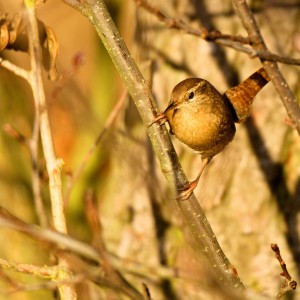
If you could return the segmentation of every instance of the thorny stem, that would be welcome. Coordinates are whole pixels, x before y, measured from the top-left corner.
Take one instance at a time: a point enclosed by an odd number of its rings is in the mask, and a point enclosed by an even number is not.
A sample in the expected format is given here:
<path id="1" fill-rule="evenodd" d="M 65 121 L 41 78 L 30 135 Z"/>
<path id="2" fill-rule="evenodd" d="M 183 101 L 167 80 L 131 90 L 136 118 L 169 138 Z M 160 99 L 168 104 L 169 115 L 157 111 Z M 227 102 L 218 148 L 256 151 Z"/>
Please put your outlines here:
<path id="1" fill-rule="evenodd" d="M 65 220 L 62 190 L 61 174 L 62 162 L 56 158 L 50 127 L 49 117 L 46 106 L 46 100 L 43 86 L 41 66 L 41 59 L 40 46 L 37 21 L 35 11 L 35 0 L 24 0 L 28 22 L 29 51 L 31 60 L 31 69 L 29 78 L 35 103 L 36 110 L 36 114 L 39 115 L 41 138 L 46 165 L 49 177 L 49 186 L 54 228 L 61 233 L 67 233 L 66 220 Z M 77 297 L 73 284 L 67 284 L 65 285 L 60 285 L 59 289 L 62 300 L 75 300 Z M 59 275 L 60 279 L 70 278 L 71 274 L 68 268 L 67 262 L 63 259 L 59 259 L 59 265 L 62 269 Z"/>
<path id="2" fill-rule="evenodd" d="M 176 191 L 185 186 L 188 181 L 180 165 L 175 151 L 165 127 L 155 124 L 148 128 L 151 123 L 157 114 L 157 110 L 153 96 L 148 83 L 146 82 L 116 28 L 102 0 L 85 0 L 85 2 L 78 2 L 67 0 L 65 1 L 78 9 L 88 18 L 95 28 L 104 45 L 109 53 L 139 111 L 144 123 L 147 127 L 149 136 L 164 173 L 171 188 L 171 191 Z M 199 250 L 199 254 L 203 254 L 208 260 L 209 264 L 213 268 L 213 273 L 218 279 L 220 284 L 231 287 L 231 291 L 235 289 L 244 287 L 239 277 L 232 272 L 232 266 L 222 250 L 217 240 L 203 211 L 194 195 L 191 195 L 188 201 L 179 201 L 177 202 L 193 234 Z"/>

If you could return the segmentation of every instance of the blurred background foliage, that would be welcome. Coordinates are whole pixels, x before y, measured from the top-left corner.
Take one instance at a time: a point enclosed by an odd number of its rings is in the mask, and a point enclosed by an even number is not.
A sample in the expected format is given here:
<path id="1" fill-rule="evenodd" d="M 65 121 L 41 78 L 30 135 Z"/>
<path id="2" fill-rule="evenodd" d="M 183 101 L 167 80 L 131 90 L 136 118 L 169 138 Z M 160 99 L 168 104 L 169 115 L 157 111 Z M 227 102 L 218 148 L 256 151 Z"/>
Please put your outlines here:
<path id="1" fill-rule="evenodd" d="M 216 157 L 205 175 L 197 192 L 198 199 L 204 207 L 222 246 L 247 286 L 274 296 L 281 282 L 278 265 L 269 249 L 271 241 L 280 244 L 295 278 L 300 270 L 299 248 L 299 147 L 298 136 L 284 122 L 286 114 L 270 83 L 255 102 L 253 118 L 245 125 L 239 126 L 236 139 L 225 152 Z M 94 191 L 99 203 L 99 213 L 104 229 L 104 236 L 108 249 L 121 257 L 129 257 L 150 265 L 169 265 L 188 270 L 194 279 L 201 277 L 201 264 L 193 253 L 192 242 L 175 204 L 171 199 L 160 170 L 156 168 L 156 163 L 145 130 L 132 103 L 127 100 L 117 121 L 111 126 L 76 183 L 66 204 L 66 215 L 70 235 L 90 243 L 91 235 L 84 212 L 84 197 L 88 190 Z M 65 162 L 63 177 L 65 187 L 100 132 L 109 114 L 125 89 L 108 55 L 87 19 L 60 0 L 49 0 L 38 6 L 38 18 L 54 30 L 60 45 L 58 70 L 62 77 L 59 81 L 50 82 L 45 74 L 45 88 L 56 152 Z M 186 77 L 196 76 L 208 79 L 222 92 L 248 76 L 261 65 L 257 61 L 235 51 L 218 47 L 166 28 L 153 17 L 142 11 L 136 13 L 134 1 L 108 0 L 108 8 L 130 50 L 138 60 L 143 73 L 152 84 L 160 108 L 165 107 L 172 87 Z M 8 124 L 30 139 L 34 117 L 34 107 L 30 89 L 24 81 L 0 67 L 0 185 L 0 205 L 27 222 L 37 223 L 31 184 L 31 167 L 28 149 L 6 134 L 3 128 Z M 268 44 L 274 52 L 295 57 L 300 55 L 300 1 L 250 1 Z M 232 9 L 231 1 L 153 1 L 172 16 L 181 17 L 192 25 L 205 27 L 210 30 L 215 26 L 224 33 L 245 34 Z M 0 228 L 0 256 L 10 261 L 40 265 L 52 264 L 47 249 L 18 233 Z M 164 279 L 148 283 L 156 299 L 205 299 L 205 293 L 198 281 L 171 281 Z M 175 140 L 176 148 L 189 178 L 193 178 L 200 165 L 200 158 Z M 78 286 L 79 299 L 124 299 L 116 293 L 82 284 Z M 0 56 L 28 69 L 29 59 L 26 53 L 4 50 Z M 34 291 L 12 294 L 9 299 L 53 299 L 52 291 Z M 291 66 L 281 67 L 299 99 L 299 69 Z M 0 9 L 10 15 L 22 10 L 22 2 L 17 0 L 0 0 Z M 44 203 L 50 215 L 48 185 L 42 154 L 40 160 Z M 37 283 L 37 278 L 12 272 L 7 273 L 20 282 Z M 135 285 L 140 289 L 141 281 L 135 278 Z M 6 286 L 0 281 L 1 289 Z M 8 298 L 0 294 L 0 299 Z"/>
<path id="2" fill-rule="evenodd" d="M 38 6 L 38 18 L 54 30 L 59 42 L 60 50 L 57 67 L 62 79 L 51 83 L 45 74 L 45 88 L 57 156 L 63 158 L 65 165 L 63 177 L 65 184 L 69 179 L 70 175 L 78 166 L 86 152 L 93 144 L 114 104 L 118 99 L 123 89 L 116 72 L 105 50 L 92 27 L 85 17 L 61 1 L 54 0 Z M 5 124 L 10 124 L 25 137 L 30 138 L 32 130 L 34 115 L 34 106 L 31 91 L 27 83 L 23 80 L 1 68 L 0 73 L 0 150 L 0 204 L 22 219 L 32 223 L 37 223 L 37 218 L 35 213 L 31 183 L 31 168 L 30 157 L 28 149 L 6 134 L 3 129 Z M 110 162 L 110 151 L 109 146 L 100 147 L 88 163 L 84 172 L 78 181 L 66 207 L 66 212 L 70 234 L 82 240 L 89 241 L 89 229 L 87 228 L 83 206 L 83 196 L 88 187 L 100 190 L 106 181 Z M 46 249 L 42 250 L 35 242 L 15 232 L 8 230 L 1 229 L 0 236 L 1 243 L 0 256 L 16 262 L 30 263 L 40 265 L 51 263 Z M 4 50 L 0 55 L 22 67 L 29 68 L 29 58 L 27 54 L 17 51 Z M 9 297 L 12 299 L 52 299 L 52 292 L 37 291 L 28 293 L 18 293 Z M 0 1 L 0 7 L 2 11 L 11 15 L 22 10 L 22 1 L 5 1 Z M 110 1 L 108 4 L 111 12 L 117 22 L 121 22 L 122 9 L 122 1 Z M 12 272 L 8 273 L 21 282 L 31 283 L 36 282 L 36 278 Z M 50 209 L 47 177 L 43 179 L 42 185 L 45 206 Z M 45 174 L 45 165 L 41 154 L 41 172 Z M 0 295 L 0 300 L 8 297 Z M 107 134 L 108 141 L 111 133 Z"/>

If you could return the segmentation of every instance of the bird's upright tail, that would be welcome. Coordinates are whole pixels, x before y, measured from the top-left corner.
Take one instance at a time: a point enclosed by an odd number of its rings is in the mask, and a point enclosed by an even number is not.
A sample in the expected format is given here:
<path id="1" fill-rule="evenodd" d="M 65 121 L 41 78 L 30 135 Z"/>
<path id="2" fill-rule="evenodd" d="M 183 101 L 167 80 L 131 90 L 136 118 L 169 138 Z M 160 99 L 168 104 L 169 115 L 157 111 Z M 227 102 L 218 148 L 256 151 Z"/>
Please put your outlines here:
<path id="1" fill-rule="evenodd" d="M 252 103 L 254 98 L 257 94 L 270 80 L 270 79 L 266 72 L 264 68 L 261 68 L 258 70 L 249 77 L 243 81 L 243 82 L 236 86 L 227 90 L 224 95 L 230 102 L 234 110 L 235 116 L 234 115 L 235 121 L 239 123 L 245 121 L 249 117 L 251 113 Z"/>

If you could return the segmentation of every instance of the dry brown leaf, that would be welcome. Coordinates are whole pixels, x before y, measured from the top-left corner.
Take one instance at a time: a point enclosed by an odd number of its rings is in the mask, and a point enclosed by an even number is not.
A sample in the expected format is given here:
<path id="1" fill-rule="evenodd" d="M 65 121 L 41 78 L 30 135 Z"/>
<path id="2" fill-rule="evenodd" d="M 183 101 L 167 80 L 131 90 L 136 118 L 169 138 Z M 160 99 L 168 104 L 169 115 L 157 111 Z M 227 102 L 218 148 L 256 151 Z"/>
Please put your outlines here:
<path id="1" fill-rule="evenodd" d="M 0 51 L 3 51 L 4 49 L 11 50 L 27 52 L 28 50 L 28 40 L 27 29 L 23 21 L 23 17 L 21 13 L 17 13 L 11 19 L 7 15 L 0 11 Z M 43 61 L 42 60 L 43 66 L 48 73 L 49 79 L 53 81 L 58 79 L 59 77 L 56 67 L 57 58 L 58 58 L 59 45 L 55 34 L 53 30 L 42 22 L 38 20 L 39 34 L 41 45 Z"/>

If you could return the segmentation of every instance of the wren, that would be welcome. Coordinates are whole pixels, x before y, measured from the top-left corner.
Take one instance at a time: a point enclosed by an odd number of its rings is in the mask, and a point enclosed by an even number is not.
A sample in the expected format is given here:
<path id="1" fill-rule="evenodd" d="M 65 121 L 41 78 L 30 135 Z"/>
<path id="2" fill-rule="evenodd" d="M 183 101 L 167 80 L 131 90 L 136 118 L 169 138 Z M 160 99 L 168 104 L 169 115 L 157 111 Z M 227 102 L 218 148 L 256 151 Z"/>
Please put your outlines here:
<path id="1" fill-rule="evenodd" d="M 264 69 L 265 68 L 261 68 L 237 86 L 229 89 L 223 95 L 218 92 L 214 86 L 204 79 L 196 78 L 189 78 L 182 81 L 176 85 L 171 93 L 169 104 L 162 114 L 158 115 L 150 125 L 158 121 L 162 124 L 168 122 L 170 129 L 170 133 L 174 134 L 179 140 L 200 154 L 202 159 L 202 165 L 199 173 L 196 179 L 188 184 L 179 194 L 178 198 L 187 199 L 196 187 L 200 179 L 202 173 L 206 166 L 214 156 L 223 150 L 233 139 L 236 131 L 235 123 L 243 122 L 251 113 L 251 108 L 254 97 L 270 80 Z"/>

